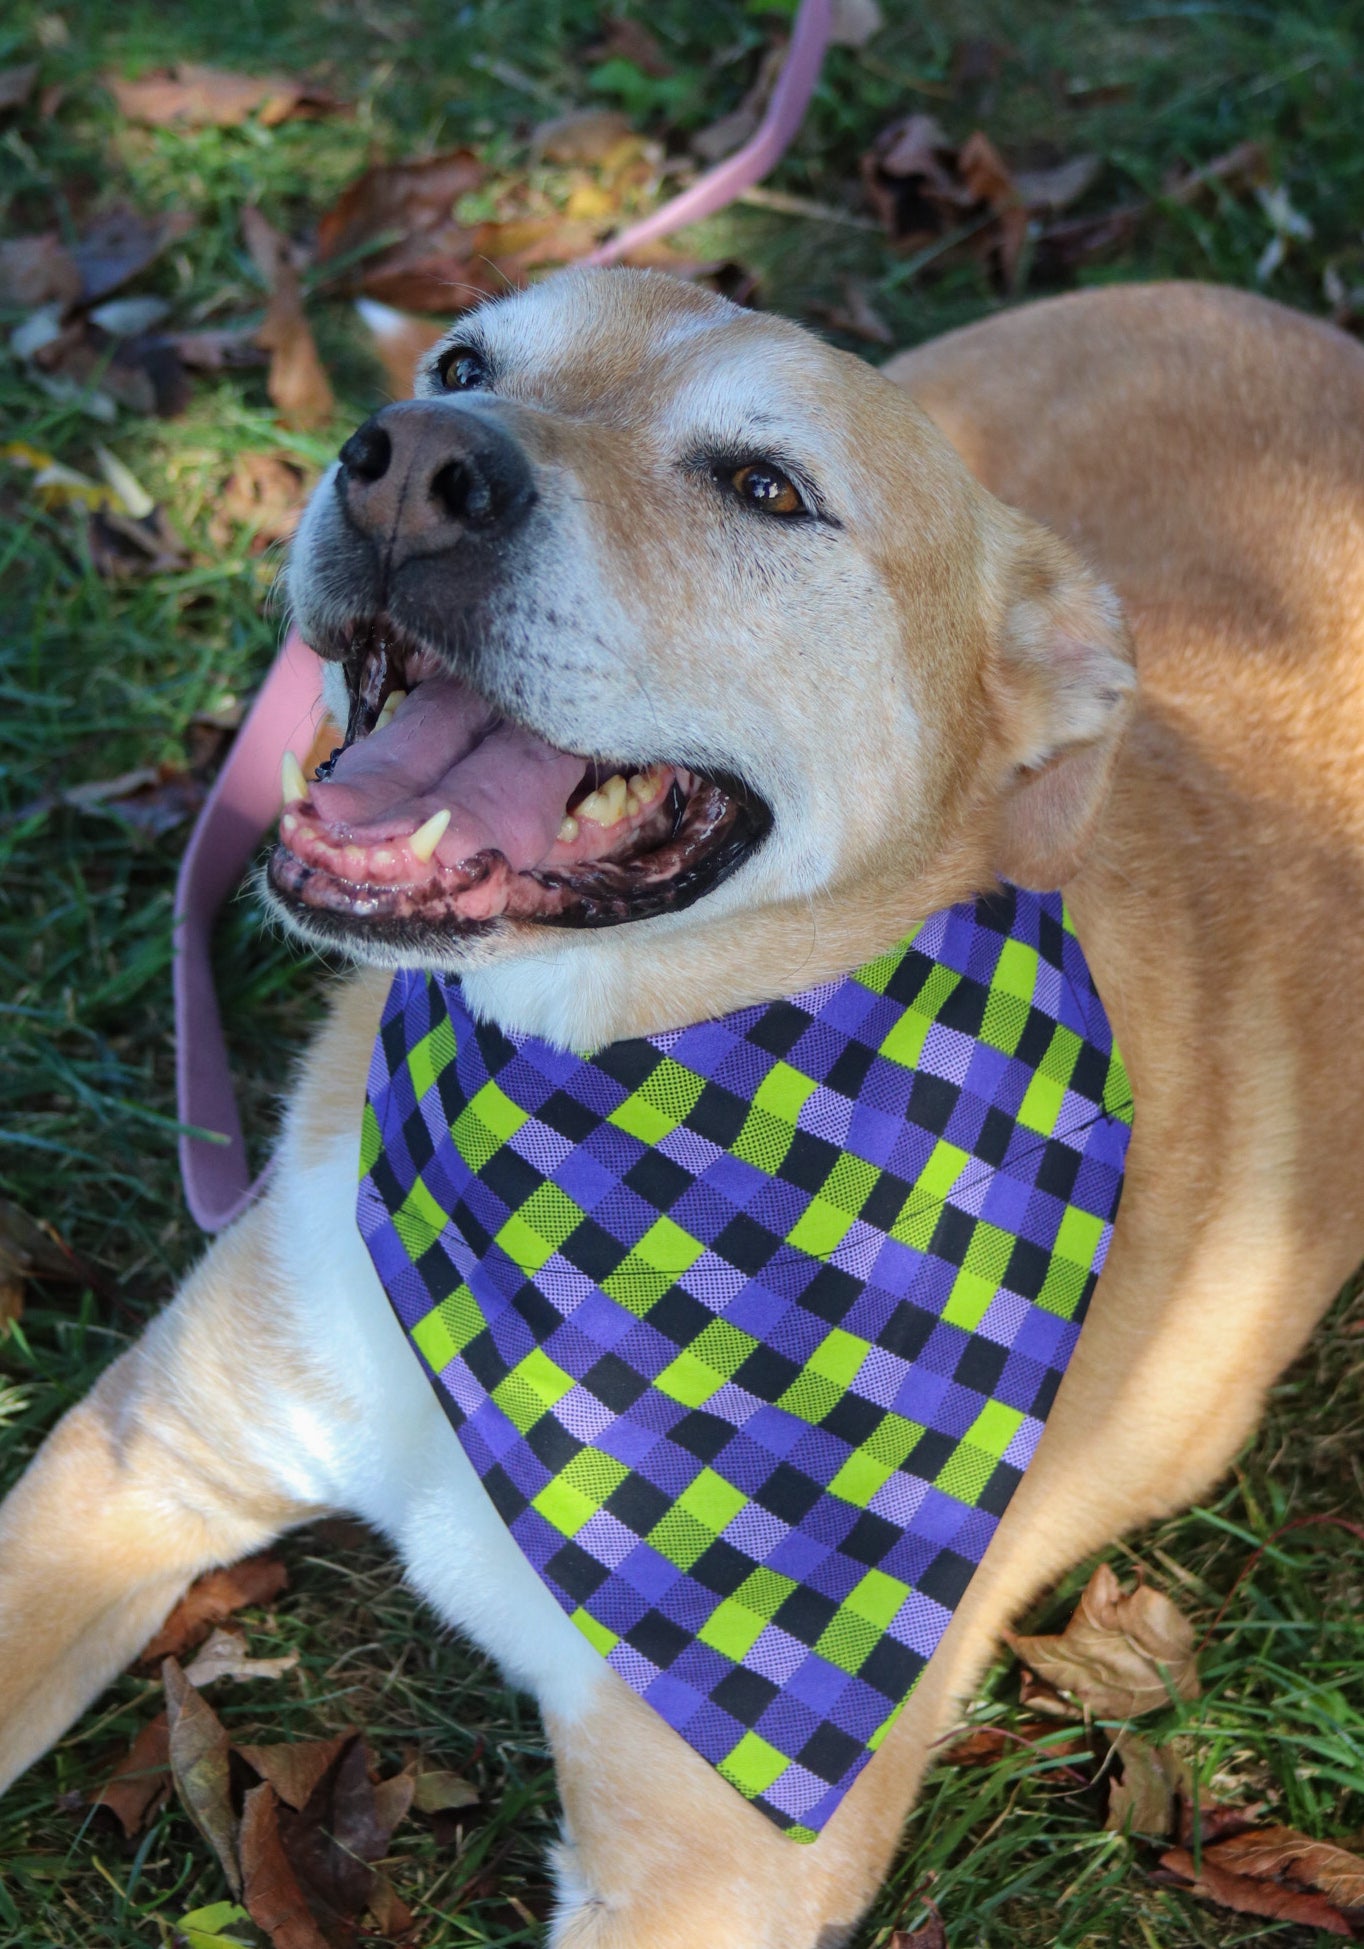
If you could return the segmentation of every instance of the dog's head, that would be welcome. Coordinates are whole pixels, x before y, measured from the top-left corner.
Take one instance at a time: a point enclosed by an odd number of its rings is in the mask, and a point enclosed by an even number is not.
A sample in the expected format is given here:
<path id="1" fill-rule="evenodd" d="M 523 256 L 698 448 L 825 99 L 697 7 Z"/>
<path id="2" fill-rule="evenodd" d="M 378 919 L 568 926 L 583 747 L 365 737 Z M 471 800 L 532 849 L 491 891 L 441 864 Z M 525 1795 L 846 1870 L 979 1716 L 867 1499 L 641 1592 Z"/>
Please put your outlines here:
<path id="1" fill-rule="evenodd" d="M 1115 603 L 1058 542 L 986 495 L 905 392 L 795 327 L 654 274 L 569 273 L 467 315 L 425 364 L 414 400 L 386 407 L 350 438 L 307 510 L 289 566 L 289 597 L 303 635 L 332 666 L 331 705 L 347 740 L 302 801 L 287 808 L 268 878 L 281 911 L 304 935 L 341 944 L 358 959 L 469 970 L 511 960 L 571 959 L 591 929 L 597 969 L 742 916 L 822 915 L 834 960 L 887 946 L 915 915 L 1006 876 L 1040 887 L 1065 879 L 1097 816 L 1134 686 L 1130 655 Z M 735 964 L 717 1007 L 762 990 L 763 976 Z"/>

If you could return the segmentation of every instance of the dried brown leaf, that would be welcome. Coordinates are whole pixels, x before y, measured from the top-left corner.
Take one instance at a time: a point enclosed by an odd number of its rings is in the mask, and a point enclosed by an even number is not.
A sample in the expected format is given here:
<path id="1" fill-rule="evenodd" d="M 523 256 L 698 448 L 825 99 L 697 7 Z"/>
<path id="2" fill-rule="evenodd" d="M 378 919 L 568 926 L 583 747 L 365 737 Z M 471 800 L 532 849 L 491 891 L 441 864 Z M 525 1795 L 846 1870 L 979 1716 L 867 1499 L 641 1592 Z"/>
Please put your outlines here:
<path id="1" fill-rule="evenodd" d="M 1110 1778 L 1108 1804 L 1104 1824 L 1106 1830 L 1119 1833 L 1130 1832 L 1165 1838 L 1175 1830 L 1177 1798 L 1192 1788 L 1188 1764 L 1171 1747 L 1155 1747 L 1132 1732 L 1122 1732 L 1114 1742 L 1113 1749 L 1122 1769 Z"/>
<path id="2" fill-rule="evenodd" d="M 823 308 L 823 315 L 834 328 L 869 343 L 888 347 L 894 343 L 894 334 L 872 304 L 863 286 L 854 280 L 844 280 L 842 305 Z"/>
<path id="3" fill-rule="evenodd" d="M 32 93 L 38 77 L 38 64 L 34 62 L 10 67 L 0 71 L 0 114 L 11 113 L 24 105 Z"/>
<path id="4" fill-rule="evenodd" d="M 349 260 L 382 240 L 410 242 L 415 238 L 452 225 L 453 206 L 463 196 L 482 187 L 484 167 L 472 151 L 461 149 L 414 161 L 374 166 L 351 183 L 319 220 L 316 255 L 319 265 Z M 360 269 L 346 264 L 339 273 L 353 288 L 360 288 Z"/>
<path id="5" fill-rule="evenodd" d="M 341 112 L 343 105 L 328 91 L 304 80 L 280 75 L 252 76 L 188 62 L 152 72 L 136 80 L 111 75 L 104 77 L 121 113 L 129 120 L 150 126 L 225 127 L 240 125 L 255 113 L 266 127 L 293 118 L 314 119 Z"/>
<path id="6" fill-rule="evenodd" d="M 860 49 L 879 33 L 884 24 L 884 17 L 878 0 L 833 0 L 832 15 L 829 37 L 831 45 Z"/>
<path id="7" fill-rule="evenodd" d="M 1073 1615 L 1062 1634 L 1033 1636 L 1005 1633 L 1012 1650 L 1029 1668 L 1092 1715 L 1104 1718 L 1128 1718 L 1167 1705 L 1171 1696 L 1192 1700 L 1199 1694 L 1193 1628 L 1167 1596 L 1144 1584 L 1124 1592 L 1109 1564 L 1098 1565 Z"/>
<path id="8" fill-rule="evenodd" d="M 606 161 L 632 131 L 628 118 L 618 111 L 601 108 L 590 108 L 571 112 L 540 124 L 533 132 L 533 144 L 539 155 L 555 165 L 593 167 Z"/>
<path id="9" fill-rule="evenodd" d="M 1083 153 L 1051 168 L 1014 172 L 1014 187 L 1020 201 L 1031 212 L 1062 212 L 1084 195 L 1097 179 L 1102 167 L 1101 157 Z"/>
<path id="10" fill-rule="evenodd" d="M 264 356 L 254 327 L 233 327 L 166 333 L 164 338 L 185 366 L 200 370 L 216 371 L 262 364 Z"/>
<path id="11" fill-rule="evenodd" d="M 368 1904 L 368 1912 L 377 1931 L 388 1940 L 395 1940 L 407 1935 L 416 1927 L 416 1918 L 385 1875 L 376 1873 Z"/>
<path id="12" fill-rule="evenodd" d="M 787 49 L 785 41 L 772 44 L 765 50 L 753 83 L 736 108 L 701 130 L 691 138 L 689 148 L 702 163 L 714 164 L 743 146 L 756 131 L 766 112 L 778 79 L 785 64 Z"/>
<path id="13" fill-rule="evenodd" d="M 673 72 L 657 39 L 635 19 L 614 16 L 605 23 L 599 40 L 588 50 L 586 58 L 591 65 L 598 65 L 610 59 L 624 59 L 648 76 L 655 79 L 665 78 Z"/>
<path id="14" fill-rule="evenodd" d="M 231 543 L 235 525 L 251 529 L 251 551 L 258 554 L 272 544 L 292 537 L 311 491 L 312 475 L 304 464 L 276 450 L 239 453 L 218 497 L 208 531 L 216 547 L 225 548 Z"/>
<path id="15" fill-rule="evenodd" d="M 82 300 L 89 304 L 103 298 L 148 267 L 165 249 L 188 234 L 194 224 L 193 214 L 184 209 L 156 219 L 146 219 L 126 204 L 119 204 L 107 211 L 86 230 L 71 252 L 82 279 Z"/>
<path id="16" fill-rule="evenodd" d="M 66 306 L 76 301 L 82 293 L 81 271 L 55 232 L 35 236 L 15 238 L 0 242 L 0 305 L 15 309 L 26 309 L 54 303 Z"/>
<path id="17" fill-rule="evenodd" d="M 149 516 L 136 519 L 111 508 L 92 510 L 87 523 L 87 540 L 94 568 L 103 579 L 114 580 L 177 572 L 188 566 L 190 558 L 170 529 L 163 510 L 157 506 Z M 199 808 L 203 794 L 196 781 L 170 767 L 164 767 L 158 783 L 116 802 L 123 817 L 153 834 L 169 830 Z"/>
<path id="18" fill-rule="evenodd" d="M 890 1939 L 886 1949 L 948 1949 L 948 1941 L 943 1920 L 934 1908 L 927 1922 L 920 1928 L 913 1931 L 896 1931 Z"/>
<path id="19" fill-rule="evenodd" d="M 1204 1860 L 1213 1859 L 1217 1865 L 1254 1878 L 1281 1877 L 1315 1888 L 1344 1910 L 1364 1910 L 1364 1857 L 1336 1844 L 1314 1840 L 1289 1826 L 1274 1825 L 1229 1837 L 1204 1850 Z"/>
<path id="20" fill-rule="evenodd" d="M 284 1847 L 279 1827 L 279 1803 L 271 1786 L 264 1783 L 252 1789 L 245 1796 L 240 1837 L 242 1868 L 241 1897 L 253 1921 L 266 1932 L 274 1949 L 328 1949 L 327 1940 L 317 1924 Z"/>
<path id="21" fill-rule="evenodd" d="M 141 1831 L 151 1813 L 167 1797 L 171 1785 L 168 1717 L 163 1711 L 141 1729 L 129 1750 L 103 1787 L 89 1796 L 90 1805 L 106 1807 L 118 1819 L 126 1837 L 131 1838 Z"/>
<path id="22" fill-rule="evenodd" d="M 178 1798 L 218 1857 L 233 1895 L 242 1895 L 242 1875 L 236 1847 L 236 1824 L 231 1807 L 229 1778 L 230 1744 L 228 1735 L 212 1708 L 193 1686 L 173 1657 L 166 1657 L 162 1669 L 168 1725 L 169 1762 Z"/>
<path id="23" fill-rule="evenodd" d="M 330 1739 L 236 1746 L 235 1750 L 274 1791 L 280 1800 L 297 1811 L 302 1810 L 323 1777 L 355 1734 L 343 1733 Z"/>
<path id="24" fill-rule="evenodd" d="M 453 1810 L 477 1803 L 480 1797 L 478 1790 L 471 1782 L 456 1773 L 440 1770 L 418 1772 L 415 1777 L 412 1805 L 418 1812 L 429 1815 Z"/>
<path id="25" fill-rule="evenodd" d="M 253 1658 L 248 1653 L 246 1635 L 241 1630 L 216 1628 L 185 1670 L 185 1677 L 199 1689 L 226 1677 L 238 1681 L 261 1678 L 277 1678 L 298 1665 L 299 1655 L 296 1651 L 269 1658 Z"/>
<path id="26" fill-rule="evenodd" d="M 247 246 L 270 290 L 266 317 L 257 335 L 258 343 L 271 354 L 266 389 L 286 425 L 302 430 L 317 429 L 329 420 L 335 408 L 335 397 L 304 312 L 301 279 L 293 248 L 253 206 L 242 211 L 242 226 Z"/>
<path id="27" fill-rule="evenodd" d="M 1213 1857 L 1214 1850 L 1204 1851 L 1200 1868 L 1189 1851 L 1178 1847 L 1162 1854 L 1157 1878 L 1176 1886 L 1187 1886 L 1189 1891 L 1232 1911 L 1299 1924 L 1352 1940 L 1355 1934 L 1348 1919 L 1323 1895 L 1290 1888 L 1279 1882 L 1262 1880 L 1222 1868 Z"/>
<path id="28" fill-rule="evenodd" d="M 179 1657 L 203 1641 L 213 1628 L 240 1610 L 268 1605 L 288 1587 L 288 1571 L 281 1560 L 265 1553 L 210 1572 L 196 1581 L 169 1614 L 160 1631 L 139 1656 L 140 1664 L 157 1664 L 167 1656 Z"/>

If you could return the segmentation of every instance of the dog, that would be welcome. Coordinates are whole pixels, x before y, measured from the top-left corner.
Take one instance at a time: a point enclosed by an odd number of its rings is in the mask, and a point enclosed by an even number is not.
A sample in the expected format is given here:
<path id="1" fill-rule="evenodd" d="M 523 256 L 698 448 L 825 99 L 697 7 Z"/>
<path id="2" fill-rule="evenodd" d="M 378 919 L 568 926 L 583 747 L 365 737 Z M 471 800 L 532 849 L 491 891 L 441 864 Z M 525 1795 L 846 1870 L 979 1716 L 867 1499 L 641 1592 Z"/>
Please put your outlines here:
<path id="1" fill-rule="evenodd" d="M 1265 1393 L 1364 1254 L 1364 770 L 1364 352 L 1339 332 L 1256 297 L 1191 285 L 1115 287 L 1007 311 L 874 370 L 791 326 L 654 274 L 570 272 L 467 314 L 425 363 L 415 400 L 387 407 L 353 437 L 309 504 L 287 575 L 297 622 L 328 663 L 327 701 L 352 746 L 287 808 L 269 880 L 282 919 L 359 964 L 297 1071 L 268 1191 L 214 1245 L 161 1317 L 56 1429 L 0 1513 L 0 1783 L 38 1757 L 148 1639 L 191 1578 L 327 1511 L 354 1510 L 391 1538 L 419 1591 L 539 1700 L 565 1808 L 551 1941 L 563 1949 L 835 1949 L 874 1897 L 929 1759 L 1012 1616 L 1083 1555 L 1207 1490 L 1253 1428 Z M 1103 1273 L 1038 1452 L 901 1716 L 813 1846 L 778 1832 L 614 1674 L 550 1596 L 491 1503 L 393 1316 L 356 1227 L 356 1158 L 366 1074 L 393 968 L 457 973 L 474 1017 L 572 1051 L 663 1031 L 842 978 L 934 913 L 999 885 L 1062 891 L 1130 1073 L 1136 1111 L 1123 1200 Z M 452 795 L 441 690 L 489 762 Z"/>

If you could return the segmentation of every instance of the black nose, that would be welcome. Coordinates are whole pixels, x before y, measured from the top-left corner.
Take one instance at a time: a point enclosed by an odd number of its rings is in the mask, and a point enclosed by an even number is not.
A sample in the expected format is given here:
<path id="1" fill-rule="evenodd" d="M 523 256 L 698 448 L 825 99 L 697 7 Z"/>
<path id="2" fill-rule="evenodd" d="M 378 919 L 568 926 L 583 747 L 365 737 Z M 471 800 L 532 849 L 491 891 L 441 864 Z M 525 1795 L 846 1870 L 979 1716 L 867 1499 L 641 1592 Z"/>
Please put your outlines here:
<path id="1" fill-rule="evenodd" d="M 446 402 L 408 401 L 386 407 L 359 428 L 341 448 L 336 486 L 349 520 L 358 530 L 380 545 L 394 567 L 409 558 L 438 552 L 473 536 L 487 538 L 507 534 L 524 518 L 536 496 L 529 459 L 512 435 L 483 413 L 465 410 Z"/>

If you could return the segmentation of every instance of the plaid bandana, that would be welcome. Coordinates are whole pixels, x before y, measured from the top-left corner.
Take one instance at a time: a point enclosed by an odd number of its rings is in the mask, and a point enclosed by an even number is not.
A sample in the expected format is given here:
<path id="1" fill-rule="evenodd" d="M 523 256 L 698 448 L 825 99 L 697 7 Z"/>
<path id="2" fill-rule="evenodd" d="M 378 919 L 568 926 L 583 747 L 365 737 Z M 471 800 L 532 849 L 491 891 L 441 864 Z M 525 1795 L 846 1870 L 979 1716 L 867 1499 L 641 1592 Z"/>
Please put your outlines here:
<path id="1" fill-rule="evenodd" d="M 932 915 L 896 948 L 846 977 L 769 1004 L 580 1056 L 472 1019 L 456 982 L 414 971 L 395 977 L 374 1054 L 363 1126 L 358 1223 L 388 1295 L 495 1507 L 558 1602 L 616 1672 L 748 1799 L 796 1838 L 813 1840 L 893 1723 L 948 1623 L 1036 1446 L 1108 1246 L 1130 1131 L 1130 1089 L 1105 1015 L 1059 897 L 1012 890 Z"/>

